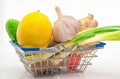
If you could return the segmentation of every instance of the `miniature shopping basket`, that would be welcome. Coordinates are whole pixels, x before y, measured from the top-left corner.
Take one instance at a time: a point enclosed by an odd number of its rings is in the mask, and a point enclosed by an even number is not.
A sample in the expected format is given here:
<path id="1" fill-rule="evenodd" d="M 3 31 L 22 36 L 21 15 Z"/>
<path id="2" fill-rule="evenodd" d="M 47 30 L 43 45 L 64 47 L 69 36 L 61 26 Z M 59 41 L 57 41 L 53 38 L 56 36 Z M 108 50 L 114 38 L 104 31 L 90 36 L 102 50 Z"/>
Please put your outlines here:
<path id="1" fill-rule="evenodd" d="M 61 51 L 59 47 L 58 45 L 58 47 L 42 48 L 24 48 L 15 43 L 10 41 L 10 42 L 14 47 L 20 59 L 27 71 L 31 73 L 32 75 L 37 76 L 43 76 L 47 75 L 62 74 L 71 73 L 82 72 L 86 69 L 88 65 L 91 65 L 91 59 L 95 57 L 97 57 L 95 53 L 96 53 L 98 49 L 100 49 L 104 48 L 105 43 L 103 42 L 99 42 L 101 43 L 93 45 L 85 47 L 84 47 L 77 45 L 75 45 L 70 48 L 65 48 L 64 45 L 60 45 L 64 50 Z"/>

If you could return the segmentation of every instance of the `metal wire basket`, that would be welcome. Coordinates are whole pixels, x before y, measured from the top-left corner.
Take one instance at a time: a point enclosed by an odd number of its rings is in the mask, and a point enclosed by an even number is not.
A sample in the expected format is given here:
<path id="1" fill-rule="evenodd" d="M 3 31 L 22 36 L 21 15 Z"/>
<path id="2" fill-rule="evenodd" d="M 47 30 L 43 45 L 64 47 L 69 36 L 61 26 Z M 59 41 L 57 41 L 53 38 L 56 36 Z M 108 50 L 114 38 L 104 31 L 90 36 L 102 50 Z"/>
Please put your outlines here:
<path id="1" fill-rule="evenodd" d="M 70 48 L 69 49 L 64 47 L 64 45 L 60 45 L 64 50 L 65 51 L 61 51 L 59 47 L 42 48 L 23 48 L 15 43 L 10 41 L 10 42 L 14 47 L 20 59 L 27 71 L 31 73 L 32 75 L 37 76 L 51 75 L 63 73 L 65 74 L 66 73 L 71 73 L 82 72 L 86 69 L 88 65 L 92 65 L 91 64 L 90 62 L 92 58 L 97 57 L 95 54 L 96 53 L 98 49 L 102 49 L 104 47 L 105 43 L 101 42 L 98 44 L 86 47 L 78 46 L 80 45 L 75 45 Z"/>

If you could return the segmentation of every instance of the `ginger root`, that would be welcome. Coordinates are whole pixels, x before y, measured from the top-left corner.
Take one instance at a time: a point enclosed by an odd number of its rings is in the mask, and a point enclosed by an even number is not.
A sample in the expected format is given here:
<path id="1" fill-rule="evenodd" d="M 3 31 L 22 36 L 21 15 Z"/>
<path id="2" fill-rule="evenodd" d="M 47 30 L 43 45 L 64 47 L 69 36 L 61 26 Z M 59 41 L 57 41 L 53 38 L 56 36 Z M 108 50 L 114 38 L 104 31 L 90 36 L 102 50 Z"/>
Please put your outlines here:
<path id="1" fill-rule="evenodd" d="M 77 21 L 79 22 L 81 26 L 80 27 L 80 31 L 86 30 L 90 28 L 94 28 L 98 26 L 98 23 L 94 18 L 93 14 L 90 14 L 89 12 L 88 16 L 85 17 Z"/>

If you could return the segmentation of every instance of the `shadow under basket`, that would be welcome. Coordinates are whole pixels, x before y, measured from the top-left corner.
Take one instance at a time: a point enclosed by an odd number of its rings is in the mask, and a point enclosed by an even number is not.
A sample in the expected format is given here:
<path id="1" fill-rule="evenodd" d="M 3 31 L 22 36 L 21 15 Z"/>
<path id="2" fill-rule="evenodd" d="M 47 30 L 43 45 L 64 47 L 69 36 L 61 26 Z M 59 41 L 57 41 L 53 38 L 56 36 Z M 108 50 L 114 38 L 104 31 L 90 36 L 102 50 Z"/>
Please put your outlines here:
<path id="1" fill-rule="evenodd" d="M 106 43 L 101 42 L 98 44 L 86 47 L 78 46 L 80 45 L 75 45 L 72 47 L 68 49 L 63 46 L 65 45 L 61 45 L 61 48 L 62 46 L 64 50 L 62 52 L 61 49 L 58 47 L 42 48 L 24 48 L 15 43 L 11 41 L 10 42 L 14 47 L 20 59 L 27 71 L 31 73 L 34 76 L 42 76 L 58 74 L 76 73 L 79 73 L 85 71 L 85 69 L 86 69 L 88 65 L 92 65 L 91 63 L 91 59 L 95 57 L 97 57 L 96 54 L 97 50 L 99 49 L 103 49 L 105 44 Z"/>

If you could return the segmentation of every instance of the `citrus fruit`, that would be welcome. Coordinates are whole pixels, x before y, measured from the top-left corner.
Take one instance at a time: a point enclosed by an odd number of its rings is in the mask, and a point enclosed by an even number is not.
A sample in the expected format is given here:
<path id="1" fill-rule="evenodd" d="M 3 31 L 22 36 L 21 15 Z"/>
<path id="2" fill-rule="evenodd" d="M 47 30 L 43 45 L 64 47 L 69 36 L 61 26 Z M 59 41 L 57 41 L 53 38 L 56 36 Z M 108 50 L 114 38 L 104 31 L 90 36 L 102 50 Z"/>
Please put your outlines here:
<path id="1" fill-rule="evenodd" d="M 46 48 L 49 44 L 51 40 L 52 36 L 52 26 L 50 21 L 48 17 L 44 14 L 38 10 L 38 11 L 28 13 L 28 14 L 24 16 L 22 20 L 20 22 L 18 26 L 17 32 L 17 36 L 18 44 L 22 46 L 22 47 L 31 48 Z"/>

